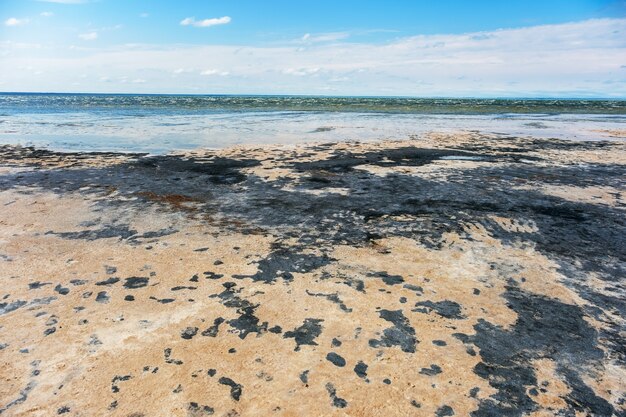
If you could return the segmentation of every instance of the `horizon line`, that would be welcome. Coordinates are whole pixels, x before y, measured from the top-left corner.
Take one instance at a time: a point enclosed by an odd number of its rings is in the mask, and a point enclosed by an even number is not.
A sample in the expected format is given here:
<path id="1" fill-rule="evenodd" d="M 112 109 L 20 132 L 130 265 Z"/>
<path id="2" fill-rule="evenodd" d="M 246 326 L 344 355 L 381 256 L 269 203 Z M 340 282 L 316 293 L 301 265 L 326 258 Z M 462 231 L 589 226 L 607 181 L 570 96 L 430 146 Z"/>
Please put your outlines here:
<path id="1" fill-rule="evenodd" d="M 35 91 L 0 91 L 0 95 L 21 95 L 34 94 L 51 95 L 108 95 L 131 96 L 189 96 L 238 97 L 295 97 L 318 98 L 375 98 L 398 99 L 473 99 L 496 100 L 594 100 L 617 101 L 626 101 L 626 96 L 617 97 L 605 96 L 494 96 L 453 96 L 447 95 L 443 96 L 431 95 L 433 96 L 390 95 L 344 95 L 340 94 L 334 95 L 312 94 L 270 93 L 163 93 L 143 93 L 121 92 L 77 92 Z"/>

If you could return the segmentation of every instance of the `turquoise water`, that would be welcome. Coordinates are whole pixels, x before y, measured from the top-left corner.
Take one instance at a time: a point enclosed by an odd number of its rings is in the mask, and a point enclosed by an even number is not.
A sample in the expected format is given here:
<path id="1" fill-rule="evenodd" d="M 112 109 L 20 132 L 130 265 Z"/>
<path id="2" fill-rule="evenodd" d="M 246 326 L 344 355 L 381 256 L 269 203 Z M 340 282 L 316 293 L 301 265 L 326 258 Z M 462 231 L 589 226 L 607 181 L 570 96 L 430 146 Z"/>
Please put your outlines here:
<path id="1" fill-rule="evenodd" d="M 434 131 L 448 132 L 473 130 L 491 134 L 536 136 L 569 139 L 607 139 L 597 131 L 626 129 L 626 101 L 607 100 L 499 99 L 456 99 L 344 97 L 260 96 L 216 96 L 69 94 L 0 94 L 0 143 L 7 143 L 42 146 L 62 150 L 104 150 L 166 152 L 170 150 L 203 147 L 223 147 L 237 144 L 272 143 L 288 144 L 312 141 L 349 140 L 406 139 Z"/>

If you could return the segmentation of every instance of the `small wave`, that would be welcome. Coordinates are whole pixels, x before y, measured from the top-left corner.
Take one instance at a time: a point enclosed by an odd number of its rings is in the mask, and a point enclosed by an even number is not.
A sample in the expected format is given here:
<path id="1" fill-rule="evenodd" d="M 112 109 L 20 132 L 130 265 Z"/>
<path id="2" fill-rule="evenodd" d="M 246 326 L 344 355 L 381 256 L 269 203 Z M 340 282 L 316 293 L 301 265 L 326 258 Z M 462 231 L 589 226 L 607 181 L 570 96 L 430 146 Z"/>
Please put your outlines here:
<path id="1" fill-rule="evenodd" d="M 317 133 L 328 132 L 336 129 L 334 128 L 336 127 L 323 126 L 317 128 L 310 132 L 313 133 Z"/>
<path id="2" fill-rule="evenodd" d="M 536 128 L 544 129 L 548 128 L 548 126 L 541 122 L 532 122 L 528 123 L 525 123 L 524 126 Z"/>

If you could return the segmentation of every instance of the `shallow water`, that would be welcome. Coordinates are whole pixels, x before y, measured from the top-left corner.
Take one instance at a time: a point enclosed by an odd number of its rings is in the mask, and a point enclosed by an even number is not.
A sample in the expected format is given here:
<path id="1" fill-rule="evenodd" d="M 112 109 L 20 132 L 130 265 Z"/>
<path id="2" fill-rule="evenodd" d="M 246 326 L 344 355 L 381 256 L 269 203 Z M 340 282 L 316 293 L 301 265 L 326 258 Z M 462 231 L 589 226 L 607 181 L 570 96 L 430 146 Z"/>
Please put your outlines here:
<path id="1" fill-rule="evenodd" d="M 88 150 L 166 152 L 173 149 L 218 148 L 239 144 L 296 143 L 322 141 L 338 141 L 392 139 L 404 139 L 429 132 L 480 131 L 484 133 L 547 138 L 597 140 L 610 138 L 601 130 L 624 130 L 626 126 L 626 101 L 584 100 L 515 100 L 445 99 L 227 96 L 88 95 L 84 94 L 0 94 L 0 143 L 43 146 L 57 150 Z"/>

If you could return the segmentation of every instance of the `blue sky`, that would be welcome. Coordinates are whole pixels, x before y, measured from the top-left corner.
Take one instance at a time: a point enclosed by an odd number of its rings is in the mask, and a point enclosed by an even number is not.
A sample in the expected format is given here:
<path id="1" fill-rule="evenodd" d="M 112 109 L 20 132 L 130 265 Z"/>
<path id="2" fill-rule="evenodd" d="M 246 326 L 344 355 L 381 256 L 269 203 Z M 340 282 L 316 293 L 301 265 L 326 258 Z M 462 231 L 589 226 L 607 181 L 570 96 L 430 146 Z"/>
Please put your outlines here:
<path id="1" fill-rule="evenodd" d="M 105 92 L 303 94 L 453 96 L 571 96 L 626 97 L 626 0 L 478 1 L 329 1 L 241 0 L 237 1 L 59 0 L 0 0 L 0 91 L 82 91 Z"/>

